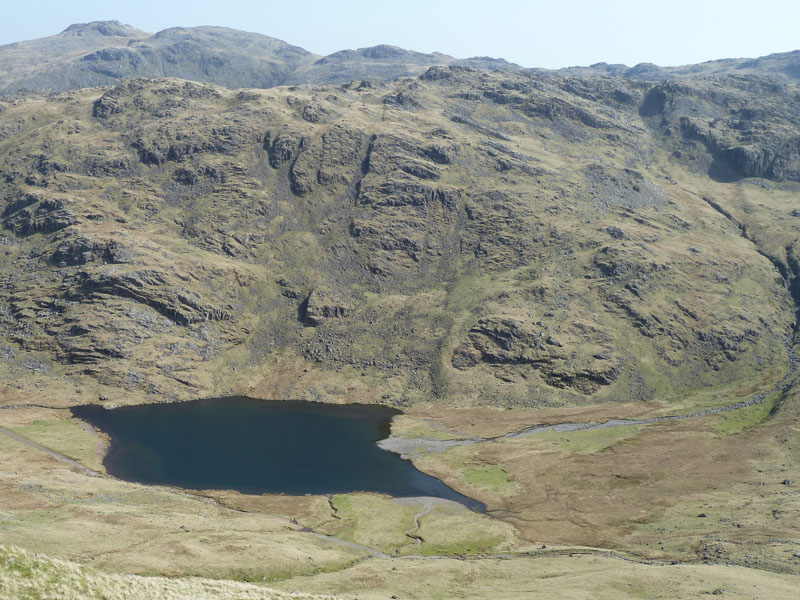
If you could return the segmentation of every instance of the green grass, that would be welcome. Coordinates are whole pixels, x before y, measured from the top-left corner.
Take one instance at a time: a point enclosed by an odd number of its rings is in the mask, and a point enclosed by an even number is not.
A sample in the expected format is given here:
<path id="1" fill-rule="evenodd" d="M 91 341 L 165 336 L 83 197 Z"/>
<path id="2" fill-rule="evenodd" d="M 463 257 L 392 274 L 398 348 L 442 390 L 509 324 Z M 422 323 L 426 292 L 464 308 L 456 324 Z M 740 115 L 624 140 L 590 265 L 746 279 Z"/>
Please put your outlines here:
<path id="1" fill-rule="evenodd" d="M 445 430 L 441 425 L 433 423 L 429 421 L 422 421 L 402 431 L 402 437 L 408 439 L 421 439 L 419 438 L 442 440 L 449 440 L 459 438 L 458 434 L 452 433 Z"/>
<path id="2" fill-rule="evenodd" d="M 78 420 L 54 419 L 37 420 L 23 427 L 14 428 L 15 432 L 52 450 L 76 460 L 90 468 L 102 471 L 102 457 L 97 455 L 97 445 L 101 439 L 83 428 Z"/>
<path id="3" fill-rule="evenodd" d="M 402 551 L 407 554 L 438 555 L 471 555 L 505 551 L 512 548 L 519 541 L 516 532 L 512 526 L 469 511 L 459 507 L 442 506 L 435 509 L 420 520 L 420 528 L 414 533 L 422 538 L 423 542 L 420 546 L 408 546 Z"/>
<path id="4" fill-rule="evenodd" d="M 487 491 L 494 495 L 505 497 L 514 495 L 518 490 L 517 484 L 509 479 L 507 471 L 502 466 L 483 459 L 481 453 L 486 447 L 485 443 L 452 447 L 441 453 L 430 452 L 422 456 L 417 462 L 420 467 L 427 472 L 439 473 L 443 471 L 451 473 L 463 481 L 466 487 L 478 490 Z"/>
<path id="5" fill-rule="evenodd" d="M 782 392 L 775 392 L 765 398 L 761 404 L 757 404 L 732 411 L 724 414 L 718 423 L 713 426 L 715 432 L 722 435 L 730 435 L 735 434 L 764 423 L 770 416 L 773 410 L 780 400 L 783 394 Z"/>
<path id="6" fill-rule="evenodd" d="M 430 555 L 443 554 L 447 555 L 478 554 L 507 549 L 518 543 L 518 536 L 512 526 L 470 511 L 459 505 L 438 504 L 427 514 L 419 518 L 420 528 L 414 530 L 414 515 L 423 511 L 425 507 L 419 503 L 401 503 L 391 498 L 370 494 L 333 495 L 331 502 L 336 507 L 338 519 L 329 522 L 327 527 L 317 528 L 322 532 L 332 534 L 340 539 L 365 545 L 392 555 L 396 551 L 402 555 L 415 554 Z M 406 533 L 422 537 L 422 544 L 416 544 Z"/>
<path id="7" fill-rule="evenodd" d="M 329 532 L 341 539 L 378 549 L 391 554 L 396 548 L 409 543 L 409 538 L 403 533 L 414 526 L 413 515 L 419 510 L 412 506 L 404 506 L 387 497 L 369 494 L 334 495 L 331 500 L 339 518 L 329 524 L 333 529 Z"/>
<path id="8" fill-rule="evenodd" d="M 192 578 L 171 579 L 162 577 L 144 577 L 129 575 L 107 574 L 70 562 L 52 559 L 13 548 L 0 546 L 0 597 L 18 600 L 42 600 L 49 599 L 70 600 L 104 600 L 112 598 L 123 600 L 141 600 L 154 598 L 210 600 L 277 600 L 285 598 L 307 599 L 329 597 L 279 592 L 259 586 L 229 581 L 213 581 L 208 579 Z"/>
<path id="9" fill-rule="evenodd" d="M 478 467 L 468 467 L 463 474 L 464 480 L 471 484 L 487 488 L 496 493 L 501 493 L 508 488 L 506 486 L 512 485 L 509 479 L 508 474 L 504 469 L 496 465 L 487 465 Z"/>
<path id="10" fill-rule="evenodd" d="M 561 432 L 549 431 L 528 437 L 515 439 L 504 443 L 524 444 L 533 446 L 535 450 L 564 452 L 570 454 L 592 454 L 604 451 L 625 440 L 637 434 L 642 427 L 635 425 L 622 425 L 602 429 L 582 430 L 567 432 Z"/>

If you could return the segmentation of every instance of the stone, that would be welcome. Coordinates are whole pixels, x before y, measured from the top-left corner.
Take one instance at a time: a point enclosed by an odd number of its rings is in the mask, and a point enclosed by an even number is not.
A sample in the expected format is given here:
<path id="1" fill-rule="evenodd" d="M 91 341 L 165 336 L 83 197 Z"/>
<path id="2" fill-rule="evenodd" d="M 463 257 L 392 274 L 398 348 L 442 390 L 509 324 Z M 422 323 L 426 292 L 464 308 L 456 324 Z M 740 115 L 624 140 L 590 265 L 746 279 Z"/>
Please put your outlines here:
<path id="1" fill-rule="evenodd" d="M 329 291 L 315 290 L 308 295 L 301 306 L 301 321 L 308 326 L 315 327 L 330 319 L 341 319 L 347 317 L 353 309 Z"/>

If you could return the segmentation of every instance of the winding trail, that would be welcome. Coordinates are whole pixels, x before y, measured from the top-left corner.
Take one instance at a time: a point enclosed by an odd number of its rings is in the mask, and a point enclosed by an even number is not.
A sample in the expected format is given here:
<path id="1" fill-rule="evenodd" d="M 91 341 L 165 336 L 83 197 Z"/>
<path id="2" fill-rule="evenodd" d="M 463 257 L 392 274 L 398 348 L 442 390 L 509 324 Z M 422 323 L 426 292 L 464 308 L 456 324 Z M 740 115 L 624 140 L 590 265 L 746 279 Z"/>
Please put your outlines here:
<path id="1" fill-rule="evenodd" d="M 328 542 L 366 552 L 377 558 L 392 558 L 392 556 L 374 548 L 353 542 L 351 542 L 316 532 L 310 529 L 304 527 L 299 530 L 311 534 L 318 538 Z"/>
<path id="2" fill-rule="evenodd" d="M 43 452 L 60 461 L 68 464 L 79 469 L 85 474 L 92 477 L 102 477 L 104 474 L 86 467 L 79 462 L 75 460 L 57 452 L 39 444 L 12 431 L 0 426 L 0 432 L 14 440 Z"/>
<path id="3" fill-rule="evenodd" d="M 421 497 L 398 498 L 394 500 L 395 503 L 403 505 L 415 504 L 419 504 L 422 510 L 414 514 L 413 519 L 413 526 L 402 533 L 413 542 L 399 547 L 395 549 L 395 556 L 400 549 L 409 546 L 414 545 L 418 546 L 422 544 L 424 540 L 420 535 L 413 533 L 421 528 L 420 519 L 430 513 L 437 504 L 446 505 L 455 504 L 463 509 L 465 507 L 459 503 L 438 498 L 419 496 Z"/>
<path id="4" fill-rule="evenodd" d="M 413 541 L 409 544 L 395 548 L 395 554 L 389 554 L 368 546 L 344 540 L 324 534 L 319 533 L 307 527 L 301 527 L 301 531 L 313 534 L 317 538 L 340 545 L 367 552 L 376 558 L 404 558 L 433 559 L 453 557 L 441 555 L 426 556 L 420 555 L 411 555 L 397 556 L 396 554 L 401 548 L 412 545 L 421 545 L 424 540 L 420 536 L 413 533 L 420 528 L 420 519 L 430 513 L 437 504 L 455 504 L 461 505 L 452 501 L 430 497 L 412 497 L 410 498 L 399 498 L 394 501 L 405 505 L 410 502 L 421 504 L 422 510 L 413 515 L 414 526 L 404 531 L 404 535 Z"/>
<path id="5" fill-rule="evenodd" d="M 413 532 L 419 530 L 420 526 L 419 520 L 424 516 L 428 514 L 433 510 L 434 502 L 432 498 L 421 497 L 416 499 L 416 500 L 422 504 L 423 510 L 415 514 L 413 518 L 414 526 L 408 530 L 404 531 L 404 535 L 414 540 L 414 545 L 421 545 L 423 539 L 419 534 L 414 535 Z"/>

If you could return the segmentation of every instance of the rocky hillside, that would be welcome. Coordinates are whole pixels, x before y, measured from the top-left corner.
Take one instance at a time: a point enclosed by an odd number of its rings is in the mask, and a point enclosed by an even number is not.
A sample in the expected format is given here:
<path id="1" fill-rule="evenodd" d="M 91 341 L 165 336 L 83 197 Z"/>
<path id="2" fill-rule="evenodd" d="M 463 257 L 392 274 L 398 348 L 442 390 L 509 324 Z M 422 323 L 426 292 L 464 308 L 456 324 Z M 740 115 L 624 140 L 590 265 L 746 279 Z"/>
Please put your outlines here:
<path id="1" fill-rule="evenodd" d="M 632 67 L 622 64 L 597 63 L 588 67 L 572 67 L 556 71 L 556 73 L 566 75 L 615 76 L 646 81 L 692 78 L 702 76 L 737 75 L 756 75 L 767 76 L 784 81 L 797 81 L 800 77 L 800 49 L 790 52 L 778 53 L 756 58 L 733 58 L 707 61 L 698 64 L 669 67 L 663 67 L 650 63 L 641 63 Z"/>
<path id="2" fill-rule="evenodd" d="M 230 88 L 268 88 L 280 85 L 322 85 L 360 80 L 388 81 L 400 77 L 421 75 L 431 66 L 463 66 L 486 71 L 522 71 L 522 67 L 502 59 L 486 57 L 459 59 L 437 52 L 428 54 L 386 45 L 341 51 L 321 57 L 275 38 L 221 27 L 175 27 L 151 34 L 116 21 L 98 21 L 72 25 L 58 35 L 0 46 L 0 96 L 26 91 L 58 92 L 87 87 L 116 84 L 132 78 L 172 77 L 215 84 Z M 535 74 L 571 77 L 619 77 L 641 81 L 662 81 L 726 75 L 764 76 L 783 82 L 796 82 L 800 77 L 800 50 L 755 58 L 723 59 L 692 65 L 665 68 L 645 62 L 634 66 L 600 63 L 585 67 L 573 67 L 557 70 L 531 69 Z"/>
<path id="3" fill-rule="evenodd" d="M 263 397 L 516 406 L 636 399 L 677 399 L 708 388 L 777 379 L 787 368 L 787 340 L 794 326 L 800 179 L 800 89 L 753 76 L 690 79 L 680 83 L 649 83 L 620 78 L 563 76 L 434 66 L 418 77 L 330 86 L 238 91 L 173 79 L 132 80 L 112 88 L 79 90 L 48 97 L 32 94 L 0 102 L 0 217 L 5 232 L 0 239 L 0 369 L 10 385 L 89 400 L 160 401 L 234 392 Z"/>
<path id="4" fill-rule="evenodd" d="M 58 35 L 0 46 L 0 96 L 27 90 L 46 92 L 61 92 L 79 88 L 114 84 L 133 78 L 173 77 L 216 84 L 230 88 L 269 88 L 277 85 L 310 83 L 321 84 L 367 79 L 383 81 L 399 77 L 420 74 L 433 65 L 461 65 L 490 70 L 521 68 L 504 60 L 481 57 L 460 60 L 441 53 L 426 54 L 385 45 L 355 50 L 345 50 L 321 57 L 277 39 L 262 35 L 220 27 L 177 27 L 150 34 L 114 20 L 72 25 Z"/>
<path id="5" fill-rule="evenodd" d="M 280 84 L 296 67 L 319 58 L 303 49 L 266 36 L 218 27 L 171 28 L 152 35 L 114 20 L 72 25 L 56 36 L 0 46 L 0 94 L 10 94 L 21 90 L 56 91 L 110 84 L 136 77 L 179 77 L 192 80 L 212 82 L 229 87 L 269 87 Z"/>
<path id="6" fill-rule="evenodd" d="M 395 46 L 381 45 L 373 47 L 340 51 L 305 64 L 289 75 L 282 84 L 287 85 L 344 83 L 356 80 L 368 80 L 387 81 L 401 77 L 423 74 L 430 66 L 468 66 L 472 68 L 491 71 L 498 70 L 521 70 L 519 66 L 504 60 L 485 57 L 475 57 L 467 59 L 459 59 L 437 52 L 429 54 L 406 50 Z"/>

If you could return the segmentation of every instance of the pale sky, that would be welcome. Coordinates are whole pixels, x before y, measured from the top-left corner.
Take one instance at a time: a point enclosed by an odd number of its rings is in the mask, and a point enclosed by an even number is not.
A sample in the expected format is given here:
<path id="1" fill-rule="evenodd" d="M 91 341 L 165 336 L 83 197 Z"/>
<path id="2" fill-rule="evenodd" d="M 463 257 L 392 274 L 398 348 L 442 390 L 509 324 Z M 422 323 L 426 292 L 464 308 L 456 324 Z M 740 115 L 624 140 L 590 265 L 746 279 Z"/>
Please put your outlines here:
<path id="1" fill-rule="evenodd" d="M 385 43 L 425 52 L 440 51 L 457 57 L 484 56 L 502 57 L 527 67 L 555 68 L 600 62 L 633 64 L 650 62 L 665 66 L 694 63 L 720 58 L 749 57 L 800 49 L 800 1 L 684 0 L 614 0 L 604 1 L 570 0 L 533 1 L 413 0 L 394 1 L 338 0 L 226 0 L 222 1 L 140 0 L 134 2 L 99 0 L 62 0 L 24 1 L 6 0 L 0 25 L 0 44 L 53 35 L 73 23 L 114 19 L 152 33 L 173 26 L 219 25 L 273 36 L 318 54 Z"/>

